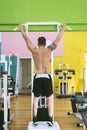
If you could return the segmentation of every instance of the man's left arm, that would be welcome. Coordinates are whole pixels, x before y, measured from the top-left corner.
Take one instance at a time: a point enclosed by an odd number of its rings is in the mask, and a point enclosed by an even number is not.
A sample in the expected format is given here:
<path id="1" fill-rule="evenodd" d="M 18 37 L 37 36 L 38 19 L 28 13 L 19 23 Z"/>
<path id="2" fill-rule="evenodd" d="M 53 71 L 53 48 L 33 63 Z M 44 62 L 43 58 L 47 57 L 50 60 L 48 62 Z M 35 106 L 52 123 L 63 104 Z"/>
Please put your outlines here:
<path id="1" fill-rule="evenodd" d="M 62 27 L 61 33 L 60 31 L 53 43 L 46 48 L 52 49 L 50 50 L 52 51 L 57 47 L 59 42 L 63 35 L 64 31 L 67 26 L 66 24 L 63 24 Z"/>

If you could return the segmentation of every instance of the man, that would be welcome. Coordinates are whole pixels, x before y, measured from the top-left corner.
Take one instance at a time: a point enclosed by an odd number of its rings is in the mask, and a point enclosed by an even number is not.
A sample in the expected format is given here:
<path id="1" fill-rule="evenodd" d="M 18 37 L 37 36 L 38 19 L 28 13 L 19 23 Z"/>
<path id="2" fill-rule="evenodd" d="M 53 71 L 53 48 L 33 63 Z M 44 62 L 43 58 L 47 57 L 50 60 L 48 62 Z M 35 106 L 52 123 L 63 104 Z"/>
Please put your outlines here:
<path id="1" fill-rule="evenodd" d="M 33 110 L 33 123 L 36 124 L 37 124 L 37 113 L 39 97 L 42 95 L 42 96 L 46 96 L 48 100 L 48 109 L 49 119 L 48 124 L 51 126 L 53 126 L 53 108 L 52 97 L 53 93 L 52 84 L 52 80 L 50 75 L 48 71 L 48 66 L 50 59 L 52 51 L 57 47 L 59 42 L 63 35 L 63 33 L 66 27 L 67 27 L 64 23 L 62 26 L 61 32 L 59 33 L 53 43 L 47 47 L 45 47 L 46 45 L 46 39 L 43 37 L 39 37 L 38 40 L 38 48 L 33 44 L 24 30 L 24 28 L 20 23 L 19 28 L 24 39 L 26 43 L 27 47 L 31 52 L 33 57 L 36 68 L 36 73 L 34 77 L 33 88 L 34 97 Z"/>

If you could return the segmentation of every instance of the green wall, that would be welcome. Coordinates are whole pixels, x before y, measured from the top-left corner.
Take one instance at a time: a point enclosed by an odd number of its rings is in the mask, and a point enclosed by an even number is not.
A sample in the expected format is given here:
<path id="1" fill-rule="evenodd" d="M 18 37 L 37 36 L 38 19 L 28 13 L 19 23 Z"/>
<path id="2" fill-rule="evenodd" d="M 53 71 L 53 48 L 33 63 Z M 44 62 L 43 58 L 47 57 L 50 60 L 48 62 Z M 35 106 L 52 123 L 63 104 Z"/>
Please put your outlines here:
<path id="1" fill-rule="evenodd" d="M 13 31 L 14 27 L 16 27 L 19 23 L 32 22 L 39 22 L 43 21 L 44 22 L 51 21 L 51 22 L 55 21 L 59 22 L 66 23 L 72 28 L 72 31 L 85 30 L 87 31 L 87 14 L 86 16 L 87 10 L 87 0 L 13 0 L 15 1 L 11 0 L 3 1 L 5 0 L 0 0 L 0 31 Z"/>

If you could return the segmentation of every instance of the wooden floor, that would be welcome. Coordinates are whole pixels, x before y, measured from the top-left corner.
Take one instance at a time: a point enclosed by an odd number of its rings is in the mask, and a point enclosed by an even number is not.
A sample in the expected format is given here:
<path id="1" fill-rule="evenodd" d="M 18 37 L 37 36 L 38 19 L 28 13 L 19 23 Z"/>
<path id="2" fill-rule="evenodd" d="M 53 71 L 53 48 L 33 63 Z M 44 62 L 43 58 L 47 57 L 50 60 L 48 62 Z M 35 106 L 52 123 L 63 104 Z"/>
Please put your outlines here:
<path id="1" fill-rule="evenodd" d="M 11 124 L 10 122 L 8 127 L 11 129 L 9 130 L 27 130 L 28 123 L 31 121 L 31 96 L 29 96 L 19 95 L 19 96 L 11 98 L 11 113 L 14 114 L 13 118 L 11 120 Z M 59 123 L 60 127 L 61 130 L 83 130 L 83 129 L 81 126 L 80 128 L 75 125 L 80 122 L 82 122 L 78 119 L 77 119 L 75 115 L 67 115 L 67 112 L 71 111 L 71 109 L 70 98 L 56 98 L 54 95 L 54 117 L 55 121 L 57 121 Z"/>

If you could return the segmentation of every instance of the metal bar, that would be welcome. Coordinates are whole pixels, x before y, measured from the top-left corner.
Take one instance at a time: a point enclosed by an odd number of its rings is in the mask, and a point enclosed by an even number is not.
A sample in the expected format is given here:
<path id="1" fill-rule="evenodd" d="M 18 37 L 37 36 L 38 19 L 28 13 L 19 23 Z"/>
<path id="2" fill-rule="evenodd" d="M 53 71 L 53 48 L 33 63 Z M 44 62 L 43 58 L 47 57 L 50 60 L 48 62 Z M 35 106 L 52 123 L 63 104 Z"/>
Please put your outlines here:
<path id="1" fill-rule="evenodd" d="M 8 109 L 7 102 L 7 74 L 3 74 L 3 81 L 4 93 L 4 118 L 5 126 L 4 130 L 7 130 L 7 124 L 8 116 L 7 111 L 8 111 L 7 107 Z"/>
<path id="2" fill-rule="evenodd" d="M 56 25 L 57 27 L 57 31 L 58 29 L 62 24 L 63 26 L 63 23 L 55 22 L 28 22 L 21 25 L 24 25 L 26 28 L 27 31 L 28 26 L 33 25 L 34 26 L 35 25 L 39 25 L 37 26 L 44 25 L 42 26 L 47 25 Z M 14 31 L 18 30 L 18 27 L 17 27 L 12 30 Z M 73 30 L 71 28 L 67 26 L 68 31 L 69 30 Z"/>
<path id="3" fill-rule="evenodd" d="M 56 22 L 28 22 L 24 24 L 31 25 L 60 25 L 62 23 Z"/>

